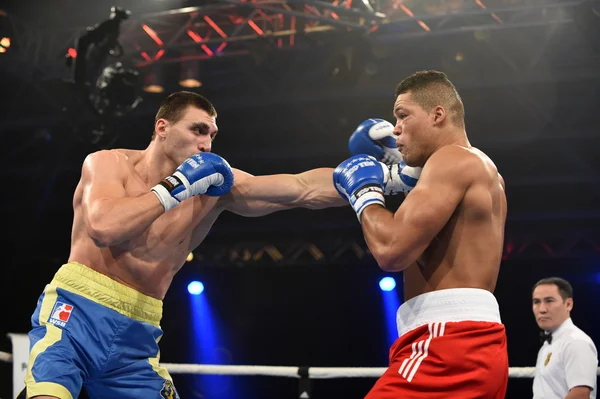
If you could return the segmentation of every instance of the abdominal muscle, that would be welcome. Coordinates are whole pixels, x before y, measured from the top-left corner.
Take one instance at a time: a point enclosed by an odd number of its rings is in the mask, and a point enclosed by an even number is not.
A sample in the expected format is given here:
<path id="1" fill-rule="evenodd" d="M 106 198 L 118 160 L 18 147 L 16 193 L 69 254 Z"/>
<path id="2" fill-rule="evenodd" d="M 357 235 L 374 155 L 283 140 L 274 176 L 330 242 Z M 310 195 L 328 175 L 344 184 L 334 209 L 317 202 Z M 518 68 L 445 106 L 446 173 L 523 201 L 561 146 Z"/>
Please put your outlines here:
<path id="1" fill-rule="evenodd" d="M 474 223 L 466 220 L 460 211 L 453 216 L 445 227 L 432 242 L 417 262 L 404 271 L 405 301 L 427 292 L 455 288 L 477 288 L 493 292 L 495 288 L 501 260 L 503 235 L 497 222 Z"/>
<path id="2" fill-rule="evenodd" d="M 98 247 L 88 234 L 83 219 L 82 212 L 79 206 L 75 206 L 71 248 L 69 262 L 80 263 L 142 293 L 160 300 L 164 299 L 174 276 L 183 266 L 189 253 L 204 239 L 212 223 L 201 223 L 216 201 L 203 195 L 185 201 L 178 207 L 162 215 L 140 236 L 114 246 L 106 247 Z"/>

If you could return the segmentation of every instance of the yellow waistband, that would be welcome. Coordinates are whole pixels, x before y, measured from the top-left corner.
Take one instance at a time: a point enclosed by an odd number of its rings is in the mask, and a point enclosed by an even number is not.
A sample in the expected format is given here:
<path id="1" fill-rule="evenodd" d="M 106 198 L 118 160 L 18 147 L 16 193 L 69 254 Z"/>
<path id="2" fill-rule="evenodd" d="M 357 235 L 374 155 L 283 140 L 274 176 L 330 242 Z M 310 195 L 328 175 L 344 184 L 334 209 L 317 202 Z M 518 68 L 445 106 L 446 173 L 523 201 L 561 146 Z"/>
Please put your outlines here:
<path id="1" fill-rule="evenodd" d="M 130 287 L 124 285 L 84 265 L 75 262 L 71 262 L 61 266 L 50 284 L 54 286 L 76 294 L 114 310 L 128 317 L 144 322 L 159 326 L 162 315 L 162 301 L 144 294 Z"/>

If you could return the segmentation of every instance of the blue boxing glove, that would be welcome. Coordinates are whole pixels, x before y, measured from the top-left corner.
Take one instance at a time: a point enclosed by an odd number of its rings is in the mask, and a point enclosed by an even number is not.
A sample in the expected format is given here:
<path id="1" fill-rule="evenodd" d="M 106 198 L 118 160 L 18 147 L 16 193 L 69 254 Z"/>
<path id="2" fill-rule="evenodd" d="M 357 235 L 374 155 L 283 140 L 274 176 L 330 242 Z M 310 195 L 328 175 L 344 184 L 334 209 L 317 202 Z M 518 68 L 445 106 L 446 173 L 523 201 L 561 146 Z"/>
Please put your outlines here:
<path id="1" fill-rule="evenodd" d="M 394 126 L 388 121 L 381 119 L 372 118 L 366 120 L 360 124 L 350 137 L 349 142 L 349 150 L 352 155 L 364 154 L 373 156 L 379 161 L 383 162 L 388 165 L 396 164 L 402 161 L 402 157 L 396 145 L 395 139 L 393 135 Z"/>
<path id="2" fill-rule="evenodd" d="M 402 156 L 397 148 L 393 134 L 394 126 L 389 122 L 382 119 L 372 118 L 361 123 L 349 139 L 349 149 L 352 155 L 365 154 L 370 155 L 389 166 L 389 172 L 385 181 L 384 190 L 384 195 L 395 195 L 401 193 L 409 193 L 415 186 L 421 174 L 422 168 L 407 166 L 403 161 Z"/>
<path id="3" fill-rule="evenodd" d="M 157 196 L 166 211 L 175 207 L 182 201 L 197 195 L 204 194 L 210 196 L 220 196 L 229 192 L 233 186 L 234 178 L 231 168 L 225 159 L 215 154 L 202 152 L 194 155 L 184 161 L 176 170 L 174 174 L 167 177 L 160 181 L 152 190 Z"/>
<path id="4" fill-rule="evenodd" d="M 371 156 L 361 154 L 349 158 L 343 162 L 334 170 L 333 177 L 334 185 L 339 194 L 344 198 L 349 201 L 356 213 L 359 221 L 363 210 L 369 205 L 378 204 L 385 207 L 384 192 L 383 188 L 389 172 L 388 167 Z"/>
<path id="5" fill-rule="evenodd" d="M 403 162 L 389 166 L 388 165 L 389 170 L 384 183 L 384 195 L 396 195 L 400 193 L 404 193 L 408 194 L 416 185 L 421 174 L 422 168 L 418 167 L 412 167 L 408 166 Z"/>

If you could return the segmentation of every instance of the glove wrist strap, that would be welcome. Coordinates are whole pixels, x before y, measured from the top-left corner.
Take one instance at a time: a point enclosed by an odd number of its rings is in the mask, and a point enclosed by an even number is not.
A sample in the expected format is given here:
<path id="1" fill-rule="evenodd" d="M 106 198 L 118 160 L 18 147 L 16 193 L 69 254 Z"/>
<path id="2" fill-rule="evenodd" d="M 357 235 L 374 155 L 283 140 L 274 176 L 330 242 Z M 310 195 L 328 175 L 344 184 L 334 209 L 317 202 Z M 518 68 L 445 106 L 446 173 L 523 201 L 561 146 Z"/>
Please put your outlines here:
<path id="1" fill-rule="evenodd" d="M 151 190 L 157 197 L 163 206 L 165 210 L 165 212 L 175 207 L 179 204 L 179 201 L 175 198 L 171 196 L 171 191 L 174 187 L 168 179 L 164 179 L 152 188 Z"/>
<path id="2" fill-rule="evenodd" d="M 382 186 L 375 184 L 370 184 L 365 186 L 361 187 L 352 194 L 351 200 L 351 204 L 357 215 L 359 222 L 361 221 L 361 216 L 363 211 L 367 206 L 377 204 L 381 205 L 385 207 L 385 201 Z"/>

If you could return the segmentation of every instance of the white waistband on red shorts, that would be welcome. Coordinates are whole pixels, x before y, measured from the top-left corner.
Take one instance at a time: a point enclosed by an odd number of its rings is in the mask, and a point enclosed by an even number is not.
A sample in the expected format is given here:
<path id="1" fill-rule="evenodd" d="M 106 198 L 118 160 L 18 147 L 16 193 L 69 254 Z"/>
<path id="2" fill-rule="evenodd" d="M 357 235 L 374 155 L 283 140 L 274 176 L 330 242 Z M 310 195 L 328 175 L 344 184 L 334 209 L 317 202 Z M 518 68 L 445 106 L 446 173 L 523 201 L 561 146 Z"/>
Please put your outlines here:
<path id="1" fill-rule="evenodd" d="M 417 296 L 407 301 L 400 306 L 396 316 L 398 335 L 401 336 L 407 332 L 429 323 L 440 322 L 480 321 L 501 323 L 499 307 L 495 297 L 492 293 L 486 290 L 473 288 L 458 288 L 454 289 L 447 289 L 425 293 Z"/>

